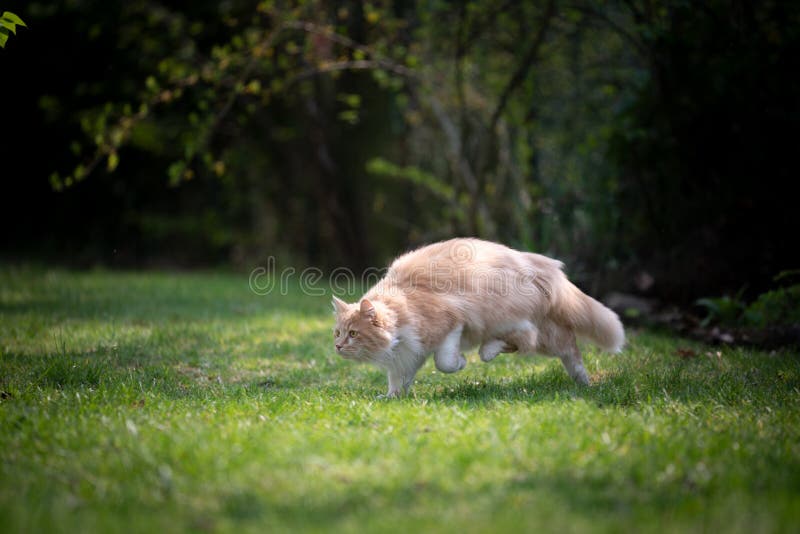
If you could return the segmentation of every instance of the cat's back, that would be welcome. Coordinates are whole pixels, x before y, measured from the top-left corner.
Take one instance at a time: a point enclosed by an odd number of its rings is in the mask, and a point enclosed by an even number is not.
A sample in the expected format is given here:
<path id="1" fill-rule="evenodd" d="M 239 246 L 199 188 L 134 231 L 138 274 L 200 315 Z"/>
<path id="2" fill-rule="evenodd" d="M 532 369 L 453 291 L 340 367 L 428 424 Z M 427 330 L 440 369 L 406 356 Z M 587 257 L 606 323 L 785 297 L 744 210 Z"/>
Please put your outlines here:
<path id="1" fill-rule="evenodd" d="M 456 238 L 427 245 L 404 254 L 395 259 L 388 270 L 387 277 L 400 286 L 412 285 L 416 287 L 428 285 L 445 285 L 449 279 L 463 280 L 465 274 L 476 272 L 488 274 L 494 272 L 498 273 L 505 270 L 517 270 L 530 267 L 529 254 L 520 252 L 500 244 L 473 238 Z"/>
<path id="2" fill-rule="evenodd" d="M 498 244 L 474 238 L 456 238 L 434 243 L 417 248 L 398 257 L 391 264 L 389 271 L 399 274 L 419 271 L 439 267 L 448 267 L 463 266 L 485 256 L 493 249 L 508 248 Z M 496 249 L 495 254 L 500 251 Z"/>

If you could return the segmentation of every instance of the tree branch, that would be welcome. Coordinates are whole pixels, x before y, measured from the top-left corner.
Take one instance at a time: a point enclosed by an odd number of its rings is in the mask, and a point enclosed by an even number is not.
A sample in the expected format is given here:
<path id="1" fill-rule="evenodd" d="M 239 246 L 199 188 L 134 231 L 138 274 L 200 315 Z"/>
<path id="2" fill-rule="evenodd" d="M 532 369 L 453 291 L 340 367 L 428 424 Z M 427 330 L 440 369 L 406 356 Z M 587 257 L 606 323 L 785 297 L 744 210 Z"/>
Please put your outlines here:
<path id="1" fill-rule="evenodd" d="M 581 5 L 575 5 L 575 9 L 587 15 L 595 18 L 609 26 L 614 31 L 619 34 L 622 38 L 630 43 L 643 58 L 648 58 L 648 51 L 642 42 L 624 28 L 614 21 L 606 14 L 593 8 Z M 634 15 L 635 19 L 639 18 L 636 12 Z"/>
<path id="2" fill-rule="evenodd" d="M 371 60 L 364 60 L 342 61 L 329 63 L 307 69 L 290 78 L 288 82 L 289 85 L 296 82 L 319 74 L 339 71 L 374 70 L 385 70 L 406 78 L 416 78 L 416 74 L 413 70 L 392 61 L 380 59 L 373 59 Z"/>
<path id="3" fill-rule="evenodd" d="M 459 43 L 459 51 L 462 56 L 466 54 L 471 46 L 486 30 L 492 26 L 499 15 L 504 12 L 510 7 L 516 4 L 518 0 L 507 0 L 491 11 L 487 17 L 480 26 L 474 27 L 469 33 L 465 40 Z"/>
<path id="4" fill-rule="evenodd" d="M 499 102 L 491 117 L 489 128 L 489 132 L 494 132 L 498 122 L 507 105 L 509 99 L 514 90 L 525 80 L 530 69 L 537 59 L 541 46 L 544 41 L 552 19 L 555 13 L 555 0 L 549 0 L 538 31 L 530 47 L 501 94 Z"/>

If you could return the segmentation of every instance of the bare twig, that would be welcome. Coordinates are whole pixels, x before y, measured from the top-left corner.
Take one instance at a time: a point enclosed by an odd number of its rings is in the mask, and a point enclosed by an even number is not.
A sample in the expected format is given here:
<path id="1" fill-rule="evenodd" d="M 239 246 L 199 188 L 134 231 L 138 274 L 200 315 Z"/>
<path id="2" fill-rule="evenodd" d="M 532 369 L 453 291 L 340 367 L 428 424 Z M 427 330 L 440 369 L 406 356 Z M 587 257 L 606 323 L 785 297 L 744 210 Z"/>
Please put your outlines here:
<path id="1" fill-rule="evenodd" d="M 339 71 L 374 70 L 383 70 L 388 71 L 409 79 L 415 79 L 417 75 L 414 71 L 402 65 L 391 61 L 380 59 L 375 59 L 371 60 L 361 60 L 343 61 L 324 64 L 307 69 L 294 76 L 289 80 L 288 85 L 319 74 Z"/>
<path id="2" fill-rule="evenodd" d="M 310 22 L 300 21 L 287 21 L 283 26 L 287 28 L 301 30 L 305 32 L 322 36 L 332 41 L 352 49 L 360 51 L 367 55 L 375 57 L 376 53 L 368 47 L 348 37 L 322 26 Z"/>

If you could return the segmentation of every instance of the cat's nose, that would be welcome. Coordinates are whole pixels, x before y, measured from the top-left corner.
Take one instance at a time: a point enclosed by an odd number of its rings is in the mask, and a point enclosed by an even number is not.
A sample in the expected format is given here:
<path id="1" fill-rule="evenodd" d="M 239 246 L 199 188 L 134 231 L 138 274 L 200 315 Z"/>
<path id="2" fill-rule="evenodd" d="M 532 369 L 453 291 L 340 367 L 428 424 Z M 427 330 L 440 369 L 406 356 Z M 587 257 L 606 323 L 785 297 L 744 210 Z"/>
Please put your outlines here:
<path id="1" fill-rule="evenodd" d="M 343 346 L 339 344 L 335 344 L 336 349 L 338 352 L 341 348 Z"/>

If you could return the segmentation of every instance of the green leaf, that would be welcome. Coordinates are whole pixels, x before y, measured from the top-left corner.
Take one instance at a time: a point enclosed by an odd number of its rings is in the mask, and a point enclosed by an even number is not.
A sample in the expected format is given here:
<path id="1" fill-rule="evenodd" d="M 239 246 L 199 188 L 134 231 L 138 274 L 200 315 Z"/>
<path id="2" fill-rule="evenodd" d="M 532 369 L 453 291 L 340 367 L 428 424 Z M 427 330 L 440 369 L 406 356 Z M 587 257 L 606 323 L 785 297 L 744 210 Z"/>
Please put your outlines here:
<path id="1" fill-rule="evenodd" d="M 119 163 L 119 157 L 116 151 L 112 151 L 108 156 L 107 163 L 107 170 L 112 173 L 117 167 Z"/>
<path id="2" fill-rule="evenodd" d="M 772 279 L 776 282 L 791 277 L 800 275 L 800 269 L 794 269 L 792 270 L 786 270 L 782 271 Z"/>
<path id="3" fill-rule="evenodd" d="M 357 124 L 359 119 L 358 112 L 354 110 L 347 110 L 339 113 L 338 115 L 339 119 L 352 125 Z"/>
<path id="4" fill-rule="evenodd" d="M 53 190 L 58 191 L 63 191 L 64 185 L 62 180 L 57 172 L 53 172 L 50 176 L 50 183 Z"/>
<path id="5" fill-rule="evenodd" d="M 5 45 L 8 39 L 8 34 L 3 32 L 1 28 L 0 30 L 0 47 L 5 47 Z"/>
<path id="6" fill-rule="evenodd" d="M 2 14 L 1 19 L 5 19 L 16 25 L 27 27 L 27 25 L 15 14 L 7 11 Z"/>
<path id="7" fill-rule="evenodd" d="M 641 312 L 639 309 L 635 308 L 626 308 L 623 314 L 626 318 L 635 319 L 641 316 Z"/>
<path id="8" fill-rule="evenodd" d="M 0 19 L 0 26 L 7 28 L 10 31 L 15 34 L 16 34 L 16 25 L 13 23 L 3 19 Z"/>
<path id="9" fill-rule="evenodd" d="M 356 108 L 360 107 L 361 101 L 360 95 L 356 94 L 348 94 L 344 93 L 337 96 L 337 100 L 348 106 L 352 108 Z"/>
<path id="10" fill-rule="evenodd" d="M 454 195 L 454 189 L 448 184 L 443 182 L 433 175 L 413 166 L 401 167 L 381 158 L 373 158 L 367 162 L 366 169 L 368 173 L 380 176 L 385 176 L 408 181 L 414 184 L 425 188 L 434 194 L 446 200 L 451 200 Z"/>
<path id="11" fill-rule="evenodd" d="M 186 169 L 186 164 L 184 161 L 180 160 L 172 163 L 168 168 L 167 172 L 169 179 L 169 185 L 174 188 L 180 184 L 181 178 L 184 173 Z"/>

